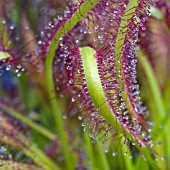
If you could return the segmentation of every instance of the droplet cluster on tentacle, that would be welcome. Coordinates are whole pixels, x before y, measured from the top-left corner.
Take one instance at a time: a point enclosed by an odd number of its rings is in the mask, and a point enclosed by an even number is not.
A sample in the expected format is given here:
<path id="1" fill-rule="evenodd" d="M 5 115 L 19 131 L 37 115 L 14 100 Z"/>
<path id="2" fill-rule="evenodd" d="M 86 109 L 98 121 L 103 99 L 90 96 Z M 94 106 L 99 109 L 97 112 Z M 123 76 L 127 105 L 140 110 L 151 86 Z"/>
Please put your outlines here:
<path id="1" fill-rule="evenodd" d="M 44 54 L 46 54 L 48 50 L 48 48 L 54 38 L 55 34 L 61 29 L 66 22 L 68 20 L 72 17 L 75 12 L 80 6 L 79 2 L 77 5 L 73 5 L 73 4 L 70 0 L 69 4 L 70 5 L 66 7 L 66 10 L 65 10 L 63 15 L 58 15 L 58 17 L 56 18 L 54 18 L 53 22 L 49 22 L 48 25 L 45 26 L 43 31 L 41 31 L 39 43 L 37 44 L 41 46 L 41 52 Z M 63 31 L 65 31 L 64 29 Z"/>
<path id="2" fill-rule="evenodd" d="M 30 53 L 25 52 L 25 46 L 26 48 L 27 44 L 21 44 L 21 38 L 20 36 L 16 36 L 15 27 L 15 25 L 14 24 L 10 24 L 4 19 L 0 19 L 0 75 L 2 74 L 4 70 L 8 71 L 12 70 L 16 73 L 19 78 L 25 70 L 24 64 L 28 63 L 30 60 Z M 23 35 L 24 33 L 30 29 L 27 26 L 24 30 Z M 29 41 L 28 43 L 30 43 Z"/>
<path id="3" fill-rule="evenodd" d="M 62 95 L 69 90 L 73 93 L 71 99 L 73 105 L 75 104 L 78 106 L 76 111 L 69 113 L 73 114 L 80 113 L 79 119 L 83 119 L 85 123 L 83 123 L 84 129 L 88 128 L 92 129 L 90 135 L 93 139 L 101 130 L 105 131 L 105 137 L 110 132 L 113 136 L 116 134 L 121 133 L 124 137 L 136 142 L 140 146 L 151 148 L 153 145 L 149 132 L 150 130 L 145 120 L 148 116 L 143 106 L 139 96 L 139 86 L 136 80 L 136 53 L 135 44 L 138 40 L 138 32 L 143 23 L 147 18 L 150 12 L 148 12 L 150 3 L 155 3 L 151 0 L 142 0 L 133 2 L 125 0 L 119 1 L 110 0 L 108 1 L 101 0 L 96 6 L 65 35 L 60 38 L 60 43 L 56 51 L 56 55 L 54 65 L 54 76 L 57 82 L 63 82 L 63 85 L 57 86 L 56 89 L 63 91 Z M 95 103 L 99 99 L 94 99 L 87 79 L 85 64 L 81 52 L 81 47 L 88 46 L 92 47 L 95 52 L 92 60 L 96 60 L 97 73 L 100 80 L 99 84 L 102 88 L 102 97 L 106 100 L 101 103 Z M 68 8 L 63 17 L 54 20 L 46 30 L 49 31 L 49 37 L 46 37 L 46 41 L 44 44 L 44 52 L 48 50 L 48 45 L 56 32 L 62 27 L 68 18 L 70 18 L 77 8 L 83 1 L 74 8 L 73 6 Z M 102 111 L 103 106 L 115 120 L 115 122 L 111 122 L 106 115 L 109 114 Z M 141 13 L 144 14 L 144 18 L 139 17 Z M 69 106 L 69 109 L 74 108 L 73 106 Z M 61 74 L 58 77 L 57 72 Z M 128 144 L 130 142 L 124 142 Z"/>

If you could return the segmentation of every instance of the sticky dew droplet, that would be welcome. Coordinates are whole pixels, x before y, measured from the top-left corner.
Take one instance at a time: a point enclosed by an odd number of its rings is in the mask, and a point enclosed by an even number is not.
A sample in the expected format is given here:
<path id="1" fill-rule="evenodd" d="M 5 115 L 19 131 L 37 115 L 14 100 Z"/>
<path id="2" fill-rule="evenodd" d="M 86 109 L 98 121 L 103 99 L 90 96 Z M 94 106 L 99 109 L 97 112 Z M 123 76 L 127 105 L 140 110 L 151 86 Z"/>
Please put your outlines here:
<path id="1" fill-rule="evenodd" d="M 108 153 L 109 151 L 109 149 L 105 149 L 105 153 Z"/>
<path id="2" fill-rule="evenodd" d="M 131 159 L 133 159 L 133 156 L 131 155 L 128 157 Z"/>
<path id="3" fill-rule="evenodd" d="M 162 161 L 165 161 L 166 159 L 165 155 L 164 157 L 163 155 L 161 158 Z"/>
<path id="4" fill-rule="evenodd" d="M 63 117 L 63 119 L 67 119 L 67 114 L 64 114 Z"/>
<path id="5" fill-rule="evenodd" d="M 117 154 L 117 152 L 113 152 L 112 155 L 114 158 Z"/>
<path id="6" fill-rule="evenodd" d="M 127 150 L 126 152 L 124 152 L 125 157 L 128 153 Z"/>

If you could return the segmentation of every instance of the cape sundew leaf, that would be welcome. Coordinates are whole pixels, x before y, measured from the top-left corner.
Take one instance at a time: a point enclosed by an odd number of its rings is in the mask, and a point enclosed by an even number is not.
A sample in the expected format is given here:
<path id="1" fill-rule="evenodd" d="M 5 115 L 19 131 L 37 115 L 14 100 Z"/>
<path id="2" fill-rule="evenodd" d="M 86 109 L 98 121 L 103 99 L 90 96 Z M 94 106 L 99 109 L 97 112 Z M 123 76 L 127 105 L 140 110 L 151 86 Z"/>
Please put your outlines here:
<path id="1" fill-rule="evenodd" d="M 150 15 L 149 11 L 150 5 L 155 1 L 137 0 L 129 0 L 116 1 L 112 0 L 106 1 L 100 0 L 88 13 L 84 18 L 80 18 L 76 25 L 71 24 L 72 18 L 71 15 L 67 21 L 67 13 L 71 13 L 72 10 L 67 10 L 62 18 L 58 20 L 53 19 L 58 23 L 51 24 L 53 28 L 49 27 L 49 37 L 45 41 L 45 51 L 48 51 L 48 58 L 54 49 L 56 53 L 54 64 L 54 71 L 57 82 L 64 83 L 56 87 L 56 89 L 62 91 L 61 98 L 67 90 L 71 91 L 73 96 L 71 98 L 72 104 L 69 105 L 68 110 L 74 109 L 68 113 L 72 115 L 80 113 L 79 119 L 84 119 L 83 125 L 85 132 L 88 128 L 92 129 L 90 135 L 94 140 L 97 134 L 100 140 L 102 139 L 106 140 L 110 133 L 113 138 L 120 135 L 125 137 L 124 144 L 130 144 L 129 140 L 140 146 L 143 148 L 152 148 L 153 144 L 149 132 L 150 130 L 147 123 L 148 113 L 142 105 L 139 95 L 140 91 L 136 79 L 136 49 L 135 44 L 138 40 L 138 33 L 139 29 L 148 17 Z M 64 28 L 66 24 L 74 26 L 70 31 Z M 49 46 L 49 52 L 46 44 L 51 43 L 53 44 Z M 80 5 L 84 3 L 84 1 L 80 1 Z M 78 14 L 81 16 L 81 9 Z M 104 133 L 104 135 L 98 135 Z"/>

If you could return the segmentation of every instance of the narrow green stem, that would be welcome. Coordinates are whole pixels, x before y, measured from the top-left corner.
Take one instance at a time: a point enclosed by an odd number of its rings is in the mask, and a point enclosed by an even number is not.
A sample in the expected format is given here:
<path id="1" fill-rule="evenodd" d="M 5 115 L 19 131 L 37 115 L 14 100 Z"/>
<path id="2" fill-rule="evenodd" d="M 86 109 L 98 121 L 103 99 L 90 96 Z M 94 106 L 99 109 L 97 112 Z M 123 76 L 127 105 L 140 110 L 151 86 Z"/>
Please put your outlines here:
<path id="1" fill-rule="evenodd" d="M 66 133 L 64 130 L 64 124 L 61 111 L 60 108 L 59 102 L 56 101 L 56 94 L 54 93 L 55 89 L 54 83 L 53 80 L 53 62 L 55 54 L 55 52 L 59 44 L 60 40 L 61 37 L 68 33 L 68 31 L 86 15 L 99 1 L 100 0 L 86 0 L 80 7 L 67 22 L 65 22 L 64 26 L 61 28 L 59 30 L 54 37 L 50 46 L 49 47 L 48 54 L 47 52 L 45 65 L 46 77 L 47 87 L 50 99 L 54 99 L 51 102 L 51 106 L 55 124 L 56 124 L 56 128 L 58 132 L 60 140 L 61 140 L 61 145 L 63 153 L 64 153 L 66 162 L 67 170 L 73 170 L 74 168 L 72 163 L 72 159 L 71 154 L 69 150 L 68 142 L 68 138 Z"/>
<path id="2" fill-rule="evenodd" d="M 84 133 L 85 143 L 85 145 L 88 158 L 89 157 L 91 168 L 92 170 L 96 170 L 97 169 L 96 166 L 94 153 L 91 141 L 89 135 L 88 137 L 88 133 Z"/>
<path id="3" fill-rule="evenodd" d="M 168 111 L 170 111 L 170 107 L 169 103 L 170 99 L 170 87 L 169 89 L 170 85 L 170 78 L 167 84 L 165 89 L 163 99 L 164 99 L 164 103 L 165 109 L 166 107 Z M 167 118 L 166 119 L 170 118 L 170 114 L 167 114 Z"/>
<path id="4" fill-rule="evenodd" d="M 34 130 L 45 137 L 51 140 L 55 140 L 56 139 L 56 135 L 49 131 L 49 130 L 42 126 L 37 124 L 27 117 L 18 112 L 12 108 L 9 107 L 2 103 L 0 105 L 0 109 L 1 109 L 9 114 L 19 120 L 23 123 L 24 123 L 32 129 Z"/>
<path id="5" fill-rule="evenodd" d="M 144 159 L 140 159 L 142 158 L 140 157 L 135 158 L 137 159 L 135 164 L 135 168 L 133 169 L 137 170 L 135 169 L 141 169 L 142 166 L 142 169 L 146 170 L 150 170 L 149 165 Z"/>
<path id="6" fill-rule="evenodd" d="M 124 163 L 126 168 L 129 170 L 131 170 L 135 169 L 134 166 L 132 159 L 129 157 L 133 156 L 129 154 L 131 154 L 131 152 L 128 146 L 124 144 L 121 148 L 123 160 Z M 122 144 L 124 142 L 122 138 Z"/>
<path id="7" fill-rule="evenodd" d="M 88 134 L 89 133 L 84 133 L 85 143 L 85 145 L 88 157 L 90 161 L 91 168 L 89 169 L 94 170 L 98 170 L 97 165 L 96 159 L 94 153 L 95 155 L 93 147 L 91 140 L 91 139 Z M 110 169 L 109 166 L 106 156 L 103 149 L 102 150 L 101 143 L 98 141 L 96 141 L 96 143 L 94 145 L 96 149 L 96 150 L 98 153 L 98 160 L 100 163 L 100 168 L 98 169 L 108 170 Z"/>
<path id="8" fill-rule="evenodd" d="M 164 105 L 163 100 L 158 83 L 153 70 L 149 63 L 149 62 L 142 52 L 143 51 L 139 51 L 139 60 L 142 66 L 147 77 L 150 88 L 150 90 L 152 94 L 154 103 L 155 111 L 158 111 L 154 114 L 156 114 L 156 116 L 154 116 L 156 122 L 158 122 L 157 126 L 153 128 L 153 134 L 156 134 L 156 138 L 160 137 L 159 133 L 160 130 L 159 127 L 160 124 L 164 126 L 162 130 L 163 137 L 162 135 L 161 138 L 162 136 L 161 140 L 165 142 L 165 148 L 168 148 L 168 151 L 167 149 L 163 152 L 167 153 L 167 162 L 169 162 L 170 160 L 170 152 L 169 145 L 170 141 L 169 132 L 169 127 L 166 125 L 161 123 L 165 122 L 165 118 L 167 118 L 167 114 Z M 162 166 L 163 165 L 159 166 L 162 167 Z"/>
<path id="9" fill-rule="evenodd" d="M 139 51 L 139 55 L 140 57 L 138 58 L 141 63 L 146 75 L 148 79 L 148 82 L 150 86 L 151 93 L 152 93 L 155 104 L 155 108 L 156 106 L 159 113 L 156 118 L 160 121 L 161 119 L 162 121 L 165 116 L 166 118 L 166 111 L 163 104 L 163 99 L 160 91 L 159 86 L 154 73 L 150 65 L 149 66 L 149 62 L 142 52 L 143 51 Z"/>
<path id="10" fill-rule="evenodd" d="M 70 170 L 74 169 L 73 166 L 72 161 L 72 157 L 70 152 L 69 149 L 68 139 L 66 131 L 64 129 L 64 123 L 62 115 L 60 108 L 60 105 L 58 101 L 58 104 L 56 100 L 52 100 L 51 103 L 51 108 L 53 113 L 55 113 L 55 121 L 58 134 L 58 135 L 60 139 L 62 150 L 65 156 L 65 158 L 67 165 L 67 169 Z"/>
<path id="11" fill-rule="evenodd" d="M 101 143 L 97 141 L 96 144 L 96 148 L 97 148 L 100 159 L 101 162 L 100 163 L 102 167 L 100 167 L 100 169 L 105 170 L 110 170 L 110 169 L 106 156 L 102 147 L 101 148 Z"/>

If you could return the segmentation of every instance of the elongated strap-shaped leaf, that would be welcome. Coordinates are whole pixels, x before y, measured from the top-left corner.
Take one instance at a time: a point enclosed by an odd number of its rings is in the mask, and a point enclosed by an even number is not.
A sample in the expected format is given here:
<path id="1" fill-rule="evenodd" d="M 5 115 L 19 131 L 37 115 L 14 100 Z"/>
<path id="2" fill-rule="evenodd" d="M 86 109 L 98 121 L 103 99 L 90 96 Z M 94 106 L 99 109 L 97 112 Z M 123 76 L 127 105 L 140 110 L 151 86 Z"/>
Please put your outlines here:
<path id="1" fill-rule="evenodd" d="M 88 89 L 88 91 L 92 101 L 93 102 L 96 109 L 97 110 L 98 110 L 100 114 L 107 122 L 115 128 L 117 129 L 118 133 L 123 134 L 125 133 L 127 138 L 130 139 L 132 138 L 132 141 L 135 140 L 139 142 L 144 146 L 146 144 L 141 141 L 140 140 L 137 135 L 132 134 L 132 133 L 128 128 L 127 126 L 122 123 L 122 125 L 119 121 L 115 115 L 114 111 L 111 110 L 108 104 L 108 102 L 105 96 L 102 85 L 98 70 L 97 61 L 95 55 L 95 50 L 90 47 L 83 47 L 85 48 L 81 48 L 80 50 L 85 77 Z"/>
<path id="2" fill-rule="evenodd" d="M 128 97 L 128 93 L 125 87 L 125 85 L 123 81 L 122 80 L 123 75 L 122 74 L 122 54 L 125 41 L 126 34 L 128 29 L 129 22 L 132 18 L 136 9 L 136 6 L 137 8 L 140 1 L 136 0 L 130 0 L 127 7 L 126 8 L 124 15 L 121 21 L 119 29 L 116 40 L 115 49 L 115 54 L 117 65 L 117 76 L 119 80 L 119 84 L 121 89 L 125 88 L 124 89 L 123 96 L 126 100 L 125 99 L 128 109 L 130 109 L 131 111 L 132 107 L 131 103 Z M 120 63 L 119 61 L 120 59 Z M 119 76 L 120 75 L 122 76 Z"/>
<path id="3" fill-rule="evenodd" d="M 81 54 L 84 71 L 87 85 L 91 98 L 97 110 L 98 108 L 100 113 L 113 127 L 119 128 L 118 129 L 118 131 L 122 132 L 122 128 L 120 124 L 117 121 L 109 107 L 107 103 L 107 100 L 104 93 L 99 75 L 98 71 L 97 64 L 95 56 L 95 50 L 89 47 L 85 47 L 81 49 Z"/>
<path id="4" fill-rule="evenodd" d="M 47 54 L 46 57 L 45 67 L 46 71 L 46 78 L 47 86 L 49 94 L 49 98 L 53 99 L 51 103 L 52 109 L 52 111 L 54 118 L 55 123 L 58 130 L 59 137 L 61 141 L 62 145 L 62 149 L 64 153 L 66 161 L 67 169 L 70 170 L 74 169 L 70 153 L 69 152 L 68 141 L 66 133 L 64 131 L 64 125 L 62 115 L 59 104 L 58 103 L 55 99 L 56 98 L 55 93 L 51 93 L 55 91 L 53 76 L 53 62 L 55 54 L 55 52 L 59 44 L 60 40 L 60 38 L 66 34 L 74 25 L 80 21 L 80 19 L 84 17 L 99 1 L 100 0 L 86 0 L 80 7 L 72 16 L 69 20 L 67 20 L 64 24 L 56 33 L 53 38 Z"/>

